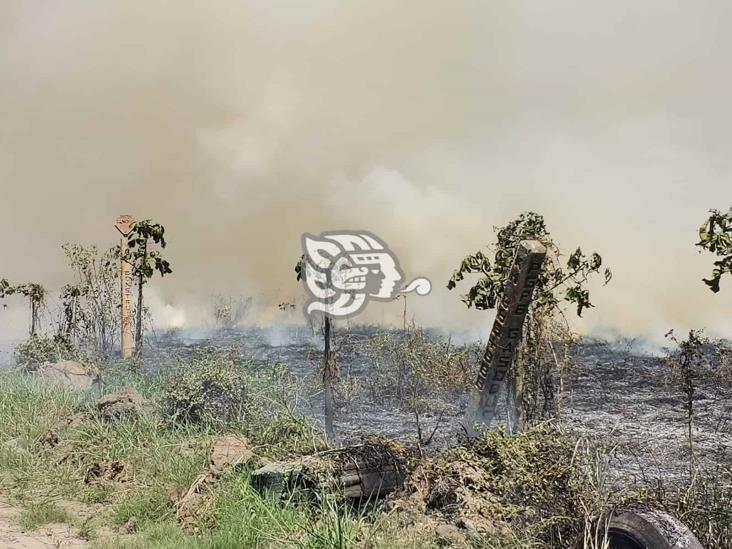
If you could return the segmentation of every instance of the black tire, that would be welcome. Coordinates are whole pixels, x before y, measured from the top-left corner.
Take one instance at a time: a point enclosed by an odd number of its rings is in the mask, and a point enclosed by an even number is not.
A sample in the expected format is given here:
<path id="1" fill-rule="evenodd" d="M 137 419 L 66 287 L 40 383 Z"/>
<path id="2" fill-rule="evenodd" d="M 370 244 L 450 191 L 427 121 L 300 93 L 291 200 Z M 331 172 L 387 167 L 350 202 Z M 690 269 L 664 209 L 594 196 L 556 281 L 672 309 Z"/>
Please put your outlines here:
<path id="1" fill-rule="evenodd" d="M 647 511 L 618 511 L 610 517 L 608 528 L 609 549 L 704 549 L 696 537 L 684 524 L 665 513 L 657 510 Z M 575 547 L 582 548 L 581 542 Z"/>
<path id="2" fill-rule="evenodd" d="M 609 526 L 610 545 L 611 549 L 704 549 L 692 532 L 682 523 L 666 513 L 656 510 L 641 512 L 622 512 L 615 515 L 611 518 Z"/>

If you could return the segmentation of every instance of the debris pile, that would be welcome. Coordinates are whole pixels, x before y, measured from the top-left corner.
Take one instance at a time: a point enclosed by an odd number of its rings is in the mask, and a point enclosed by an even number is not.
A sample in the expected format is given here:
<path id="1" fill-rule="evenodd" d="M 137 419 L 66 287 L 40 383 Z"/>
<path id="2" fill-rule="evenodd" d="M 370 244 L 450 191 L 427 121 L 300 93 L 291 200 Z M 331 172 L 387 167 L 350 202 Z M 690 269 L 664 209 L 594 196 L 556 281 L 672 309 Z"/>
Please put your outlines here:
<path id="1" fill-rule="evenodd" d="M 389 508 L 411 513 L 425 514 L 441 523 L 452 524 L 469 532 L 500 536 L 504 533 L 529 528 L 535 533 L 537 540 L 548 541 L 558 538 L 571 539 L 577 531 L 581 514 L 578 507 L 581 493 L 580 469 L 573 445 L 564 435 L 545 425 L 539 425 L 516 436 L 501 430 L 483 433 L 480 437 L 443 451 L 421 462 L 407 477 L 404 489 L 388 501 Z"/>

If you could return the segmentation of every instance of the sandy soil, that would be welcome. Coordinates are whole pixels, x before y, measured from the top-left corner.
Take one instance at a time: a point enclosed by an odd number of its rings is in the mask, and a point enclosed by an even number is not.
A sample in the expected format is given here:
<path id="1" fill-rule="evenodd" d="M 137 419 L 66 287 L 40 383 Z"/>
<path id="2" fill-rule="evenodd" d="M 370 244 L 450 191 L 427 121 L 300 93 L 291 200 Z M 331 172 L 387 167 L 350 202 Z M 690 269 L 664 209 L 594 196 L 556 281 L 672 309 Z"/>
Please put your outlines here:
<path id="1" fill-rule="evenodd" d="M 73 528 L 65 524 L 52 524 L 44 526 L 33 532 L 27 531 L 20 527 L 17 520 L 22 510 L 9 504 L 0 495 L 0 549 L 45 549 L 49 548 L 62 549 L 72 549 L 89 547 L 88 543 L 75 535 Z"/>

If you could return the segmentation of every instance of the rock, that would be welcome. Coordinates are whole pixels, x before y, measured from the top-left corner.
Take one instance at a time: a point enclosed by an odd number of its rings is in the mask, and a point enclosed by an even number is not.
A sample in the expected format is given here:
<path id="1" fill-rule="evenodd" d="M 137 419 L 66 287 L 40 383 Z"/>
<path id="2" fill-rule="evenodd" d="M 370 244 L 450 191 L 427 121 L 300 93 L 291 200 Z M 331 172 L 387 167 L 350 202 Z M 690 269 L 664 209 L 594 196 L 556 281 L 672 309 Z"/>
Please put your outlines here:
<path id="1" fill-rule="evenodd" d="M 134 417 L 139 417 L 151 413 L 154 409 L 153 403 L 143 397 L 135 389 L 126 389 L 105 395 L 96 402 L 96 407 L 100 416 L 105 419 L 109 420 Z"/>
<path id="2" fill-rule="evenodd" d="M 33 371 L 34 375 L 45 381 L 57 384 L 63 387 L 76 390 L 88 390 L 90 389 L 99 390 L 101 386 L 101 382 L 98 371 L 95 367 L 85 365 L 79 362 L 70 360 L 64 360 L 53 363 L 51 362 L 46 362 L 40 365 Z"/>
<path id="3" fill-rule="evenodd" d="M 210 462 L 210 471 L 213 475 L 217 476 L 228 469 L 243 466 L 250 462 L 254 456 L 246 441 L 233 436 L 225 436 L 215 442 L 211 453 Z"/>

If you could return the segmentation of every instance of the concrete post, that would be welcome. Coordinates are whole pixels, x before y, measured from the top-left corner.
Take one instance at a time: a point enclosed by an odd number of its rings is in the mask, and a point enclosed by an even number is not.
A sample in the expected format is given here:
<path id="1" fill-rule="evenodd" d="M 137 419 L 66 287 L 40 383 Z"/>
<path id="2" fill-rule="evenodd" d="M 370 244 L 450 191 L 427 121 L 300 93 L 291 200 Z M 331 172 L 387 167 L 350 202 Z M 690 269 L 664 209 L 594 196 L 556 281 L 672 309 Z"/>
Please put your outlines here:
<path id="1" fill-rule="evenodd" d="M 121 298 L 121 348 L 122 358 L 131 358 L 133 351 L 133 333 L 132 328 L 133 324 L 132 309 L 132 265 L 123 259 L 127 248 L 127 237 L 131 231 L 132 227 L 136 220 L 133 216 L 124 214 L 118 217 L 115 226 L 122 236 L 120 243 L 120 255 L 121 259 L 120 266 Z"/>
<path id="2" fill-rule="evenodd" d="M 470 435 L 475 435 L 475 423 L 489 425 L 495 416 L 498 399 L 501 389 L 506 387 L 507 375 L 514 359 L 516 349 L 522 338 L 523 325 L 546 254 L 546 248 L 539 242 L 532 239 L 519 243 L 509 277 L 506 283 L 497 311 L 496 317 L 482 361 L 480 371 L 476 383 L 476 391 L 467 411 L 464 426 Z"/>

